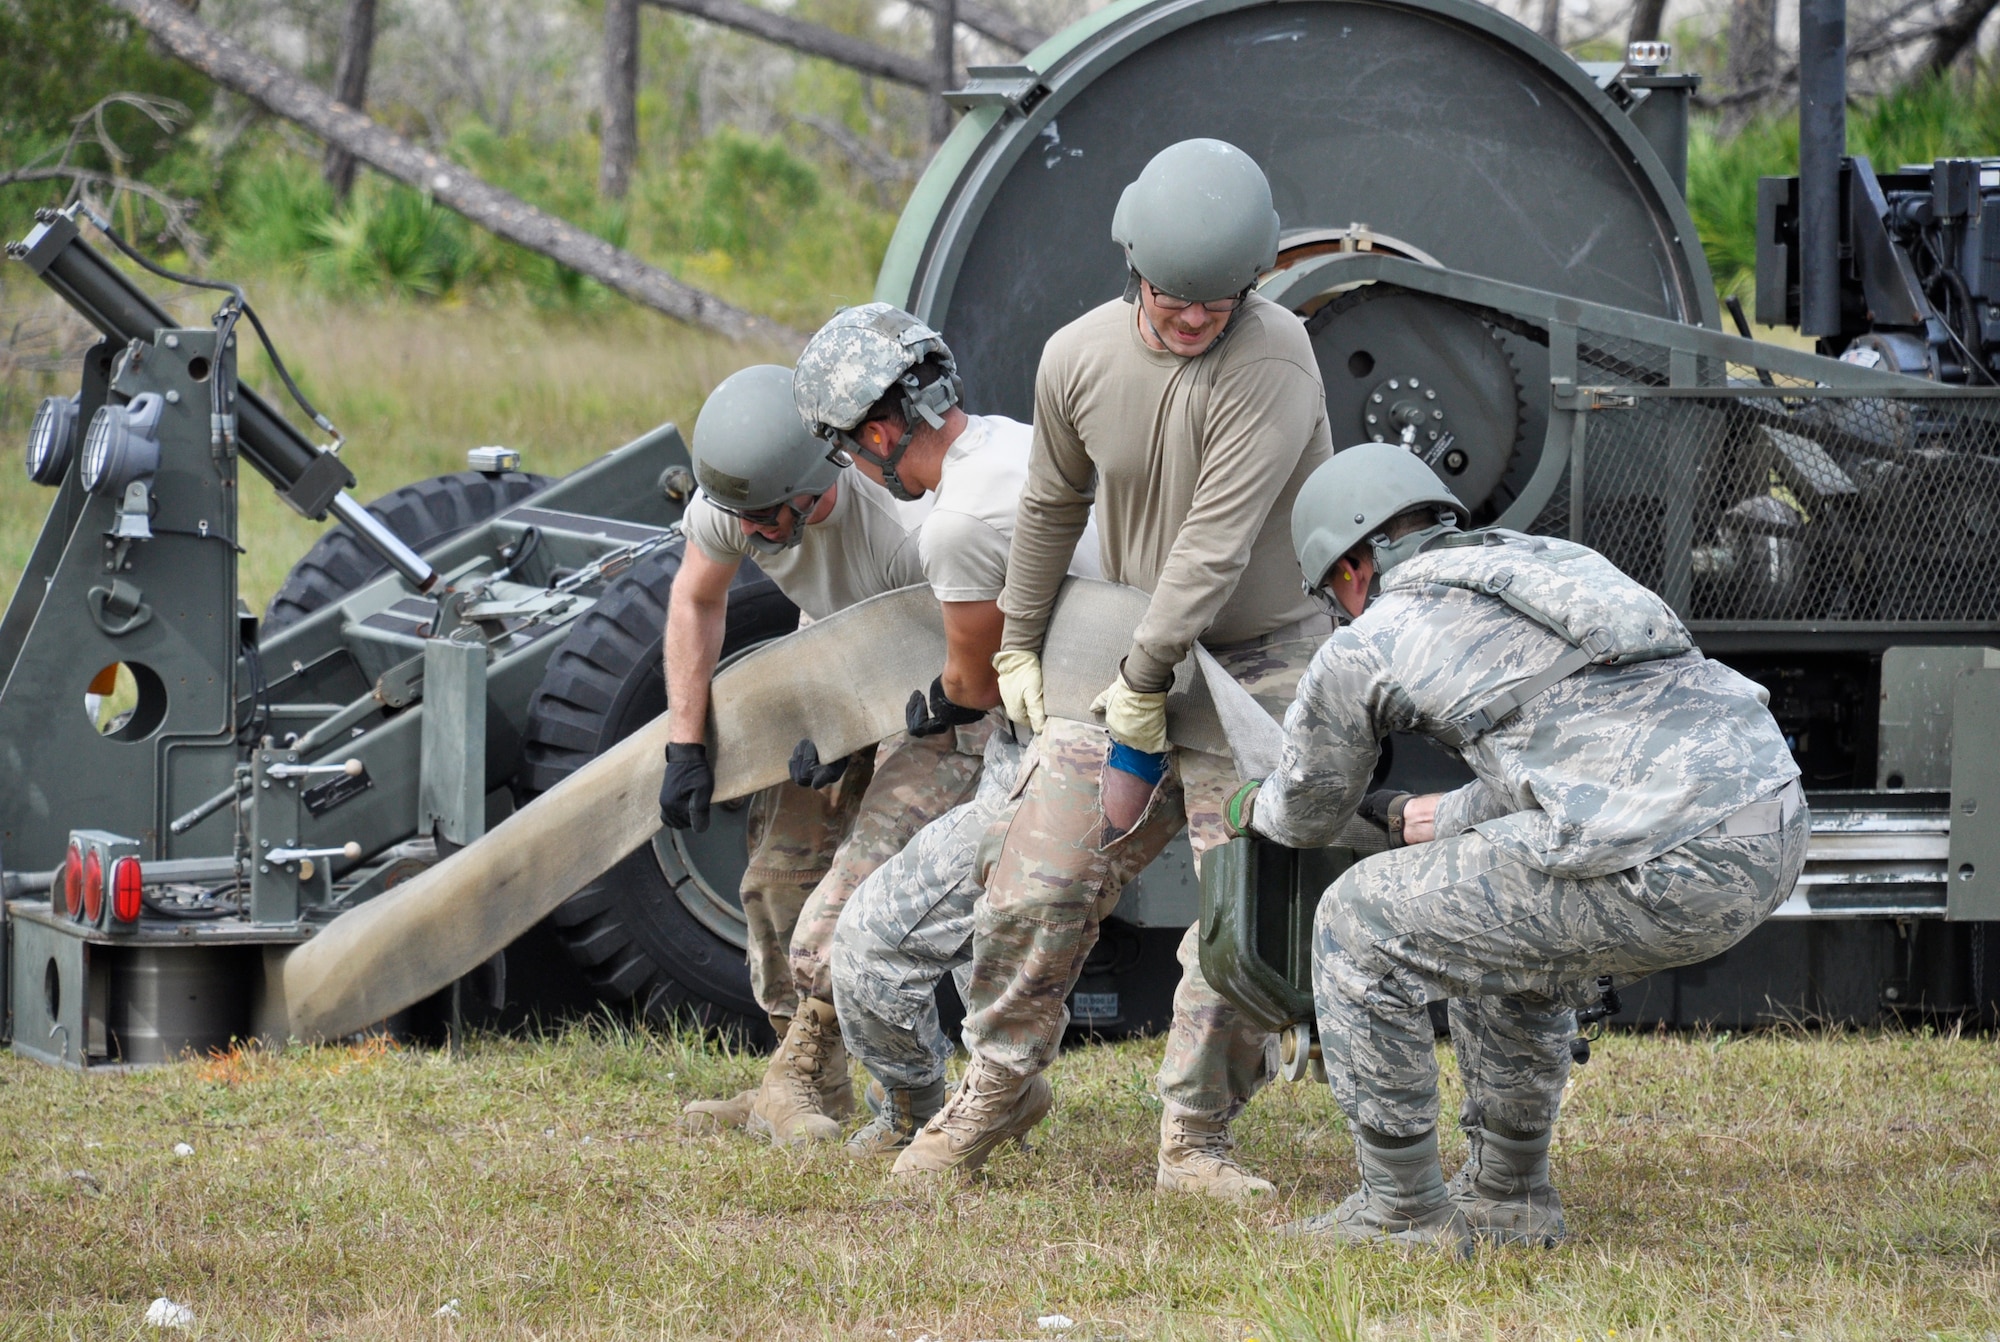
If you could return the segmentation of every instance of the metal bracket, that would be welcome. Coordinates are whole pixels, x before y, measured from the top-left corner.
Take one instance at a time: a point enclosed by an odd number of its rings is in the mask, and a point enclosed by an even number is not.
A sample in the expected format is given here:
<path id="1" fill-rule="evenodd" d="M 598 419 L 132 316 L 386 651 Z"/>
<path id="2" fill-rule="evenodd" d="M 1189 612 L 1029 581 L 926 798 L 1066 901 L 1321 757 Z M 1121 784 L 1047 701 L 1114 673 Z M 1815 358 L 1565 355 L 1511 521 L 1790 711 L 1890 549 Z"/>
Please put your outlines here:
<path id="1" fill-rule="evenodd" d="M 967 68 L 967 83 L 960 89 L 947 91 L 942 95 L 947 104 L 954 109 L 963 112 L 986 106 L 998 106 L 1015 115 L 1025 114 L 1050 92 L 1038 72 L 1025 65 L 971 66 Z"/>
<path id="2" fill-rule="evenodd" d="M 146 625 L 152 619 L 153 611 L 145 602 L 140 588 L 121 579 L 114 579 L 109 587 L 101 586 L 91 587 L 86 594 L 86 604 L 93 621 L 107 636 L 115 638 L 129 634 Z"/>

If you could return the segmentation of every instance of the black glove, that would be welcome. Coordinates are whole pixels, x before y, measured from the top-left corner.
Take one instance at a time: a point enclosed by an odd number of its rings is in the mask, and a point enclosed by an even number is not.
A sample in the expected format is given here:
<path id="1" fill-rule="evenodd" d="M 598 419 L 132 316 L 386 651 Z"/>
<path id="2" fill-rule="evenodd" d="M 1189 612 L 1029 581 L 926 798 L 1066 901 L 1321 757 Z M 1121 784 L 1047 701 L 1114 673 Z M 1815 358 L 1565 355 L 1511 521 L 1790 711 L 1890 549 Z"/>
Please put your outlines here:
<path id="1" fill-rule="evenodd" d="M 976 722 L 986 716 L 984 711 L 961 706 L 947 699 L 940 675 L 931 684 L 928 705 L 923 692 L 913 691 L 906 706 L 906 722 L 909 735 L 920 738 L 940 734 L 955 727 Z"/>
<path id="2" fill-rule="evenodd" d="M 709 823 L 714 777 L 707 757 L 705 743 L 669 743 L 666 749 L 666 768 L 659 796 L 661 820 L 668 827 L 681 830 L 705 831 Z"/>
<path id="3" fill-rule="evenodd" d="M 821 762 L 815 745 L 809 737 L 799 742 L 789 760 L 789 770 L 792 781 L 799 786 L 816 789 L 831 785 L 842 777 L 848 765 L 849 756 L 842 756 L 830 762 Z"/>
<path id="4" fill-rule="evenodd" d="M 1392 789 L 1380 789 L 1366 794 L 1359 807 L 1357 813 L 1361 818 L 1387 831 L 1390 848 L 1404 847 L 1403 832 L 1403 811 L 1413 794 Z"/>

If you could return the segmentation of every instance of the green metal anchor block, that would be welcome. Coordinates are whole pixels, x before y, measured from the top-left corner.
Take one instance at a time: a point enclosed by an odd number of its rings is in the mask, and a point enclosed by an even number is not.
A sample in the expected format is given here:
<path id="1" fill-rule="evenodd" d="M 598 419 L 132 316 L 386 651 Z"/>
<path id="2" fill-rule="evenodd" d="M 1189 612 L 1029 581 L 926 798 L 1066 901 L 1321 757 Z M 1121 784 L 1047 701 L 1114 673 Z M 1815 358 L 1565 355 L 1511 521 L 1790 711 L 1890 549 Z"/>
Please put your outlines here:
<path id="1" fill-rule="evenodd" d="M 1311 971 L 1313 922 L 1321 896 L 1357 858 L 1353 848 L 1293 849 L 1246 835 L 1207 851 L 1201 863 L 1200 965 L 1207 980 L 1260 1027 L 1278 1033 L 1314 1019 Z"/>

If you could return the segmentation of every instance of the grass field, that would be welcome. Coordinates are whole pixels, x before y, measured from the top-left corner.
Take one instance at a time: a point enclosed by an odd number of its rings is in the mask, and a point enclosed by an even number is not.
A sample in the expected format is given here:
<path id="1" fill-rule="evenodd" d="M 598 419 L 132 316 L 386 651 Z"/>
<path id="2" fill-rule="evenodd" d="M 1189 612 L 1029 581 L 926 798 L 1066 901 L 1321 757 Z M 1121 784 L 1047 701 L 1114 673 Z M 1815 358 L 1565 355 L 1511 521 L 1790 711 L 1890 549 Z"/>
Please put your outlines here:
<path id="1" fill-rule="evenodd" d="M 866 1338 L 1511 1339 L 1624 1342 L 1640 1339 L 1988 1339 L 2000 1334 L 2000 1059 L 1991 1040 L 1915 1035 L 1609 1037 L 1575 1077 L 1554 1158 L 1574 1235 L 1559 1251 L 1486 1250 L 1470 1261 L 1331 1249 L 1274 1235 L 1273 1226 L 1339 1199 L 1355 1184 L 1342 1123 L 1324 1087 L 1277 1085 L 1240 1122 L 1249 1161 L 1280 1184 L 1279 1204 L 1248 1212 L 1153 1195 L 1156 1040 L 1072 1050 L 1056 1065 L 1057 1107 L 1031 1152 L 1006 1154 L 974 1185 L 911 1194 L 828 1150 L 778 1151 L 745 1136 L 683 1138 L 674 1125 L 680 1103 L 748 1085 L 758 1063 L 683 1039 L 597 1028 L 541 1042 L 478 1040 L 457 1055 L 362 1045 L 214 1058 L 131 1074 L 82 1076 L 0 1059 L 0 1336 L 92 1338 L 157 1335 L 139 1324 L 149 1301 L 163 1294 L 193 1309 L 198 1337 Z M 1059 1312 L 1076 1326 L 1042 1331 L 1036 1320 Z"/>

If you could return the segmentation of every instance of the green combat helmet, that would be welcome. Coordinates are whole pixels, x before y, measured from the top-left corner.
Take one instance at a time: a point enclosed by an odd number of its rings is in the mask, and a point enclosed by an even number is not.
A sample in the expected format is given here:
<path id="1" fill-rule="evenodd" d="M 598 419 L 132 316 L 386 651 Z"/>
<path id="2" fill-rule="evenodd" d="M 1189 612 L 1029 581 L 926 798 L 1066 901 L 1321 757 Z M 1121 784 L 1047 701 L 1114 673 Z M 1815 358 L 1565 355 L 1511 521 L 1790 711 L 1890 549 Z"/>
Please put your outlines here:
<path id="1" fill-rule="evenodd" d="M 840 309 L 813 337 L 800 358 L 793 386 L 797 412 L 814 434 L 879 468 L 889 492 L 906 501 L 915 499 L 896 470 L 920 423 L 942 429 L 946 412 L 961 401 L 963 392 L 954 357 L 940 334 L 911 314 L 882 301 Z M 853 435 L 874 407 L 894 394 L 905 429 L 899 442 L 885 454 L 870 453 Z"/>
<path id="2" fill-rule="evenodd" d="M 1346 448 L 1318 467 L 1302 485 L 1294 503 L 1291 522 L 1294 547 L 1308 594 L 1316 594 L 1335 563 L 1363 540 L 1371 541 L 1377 576 L 1420 551 L 1433 537 L 1466 524 L 1470 513 L 1431 468 L 1401 444 L 1369 442 Z M 1436 524 L 1390 542 L 1381 530 L 1398 514 L 1427 504 L 1451 511 Z"/>
<path id="3" fill-rule="evenodd" d="M 1114 213 L 1112 238 L 1125 252 L 1130 271 L 1163 293 L 1193 302 L 1213 301 L 1241 294 L 1276 262 L 1280 226 L 1268 181 L 1258 164 L 1244 151 L 1221 140 L 1198 138 L 1179 142 L 1159 152 L 1124 190 Z M 1127 296 L 1136 297 L 1136 281 Z"/>
<path id="4" fill-rule="evenodd" d="M 751 534 L 746 540 L 761 553 L 774 554 L 798 544 L 803 537 L 803 516 L 793 501 L 802 495 L 817 499 L 837 481 L 842 464 L 804 427 L 793 407 L 793 371 L 777 365 L 756 365 L 736 372 L 717 386 L 704 403 L 696 421 L 691 449 L 694 476 L 710 503 L 722 511 L 760 524 L 774 521 L 790 510 L 795 520 L 789 536 L 781 542 Z"/>

